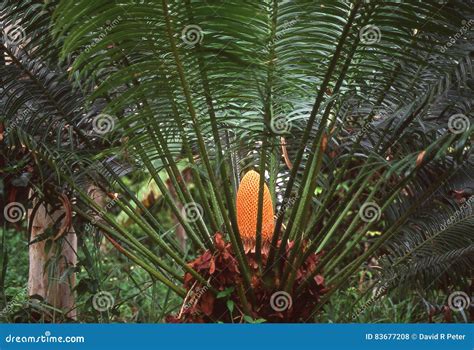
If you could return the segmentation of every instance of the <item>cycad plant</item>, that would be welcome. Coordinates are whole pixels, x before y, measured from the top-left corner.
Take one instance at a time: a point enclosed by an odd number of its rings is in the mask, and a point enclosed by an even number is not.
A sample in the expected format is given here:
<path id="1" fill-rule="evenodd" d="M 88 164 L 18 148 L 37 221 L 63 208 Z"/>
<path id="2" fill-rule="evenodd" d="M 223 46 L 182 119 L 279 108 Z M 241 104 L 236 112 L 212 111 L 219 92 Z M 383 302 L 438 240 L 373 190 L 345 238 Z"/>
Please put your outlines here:
<path id="1" fill-rule="evenodd" d="M 474 15 L 470 1 L 379 1 L 293 0 L 285 1 L 115 0 L 3 1 L 0 12 L 4 31 L 2 73 L 2 113 L 4 129 L 2 144 L 2 172 L 10 201 L 16 178 L 29 167 L 28 187 L 43 201 L 63 208 L 67 226 L 73 226 L 77 235 L 103 235 L 115 248 L 184 300 L 181 309 L 166 320 L 177 322 L 312 321 L 336 291 L 355 283 L 357 271 L 375 260 L 382 268 L 376 284 L 364 285 L 365 290 L 386 285 L 389 292 L 401 284 L 415 288 L 441 287 L 436 281 L 448 278 L 445 291 L 463 287 L 472 276 L 474 233 L 473 206 L 472 106 L 473 98 L 472 46 Z M 138 178 L 156 186 L 172 220 L 162 221 L 130 185 Z M 168 231 L 177 224 L 188 238 L 180 241 Z M 90 195 L 93 191 L 102 193 L 100 200 Z"/>

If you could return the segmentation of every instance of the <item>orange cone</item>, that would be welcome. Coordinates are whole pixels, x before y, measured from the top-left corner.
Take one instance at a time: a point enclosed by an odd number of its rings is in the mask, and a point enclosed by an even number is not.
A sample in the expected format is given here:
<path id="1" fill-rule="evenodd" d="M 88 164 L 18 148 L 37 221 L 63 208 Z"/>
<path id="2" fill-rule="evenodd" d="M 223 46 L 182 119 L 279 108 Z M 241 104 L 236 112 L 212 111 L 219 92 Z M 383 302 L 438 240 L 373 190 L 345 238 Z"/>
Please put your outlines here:
<path id="1" fill-rule="evenodd" d="M 255 243 L 257 228 L 258 204 L 260 175 L 255 171 L 251 170 L 245 174 L 240 183 L 238 188 L 236 204 L 237 221 L 241 237 L 246 247 L 254 247 Z M 270 242 L 274 228 L 274 218 L 273 203 L 268 186 L 264 184 L 262 219 L 262 244 Z"/>

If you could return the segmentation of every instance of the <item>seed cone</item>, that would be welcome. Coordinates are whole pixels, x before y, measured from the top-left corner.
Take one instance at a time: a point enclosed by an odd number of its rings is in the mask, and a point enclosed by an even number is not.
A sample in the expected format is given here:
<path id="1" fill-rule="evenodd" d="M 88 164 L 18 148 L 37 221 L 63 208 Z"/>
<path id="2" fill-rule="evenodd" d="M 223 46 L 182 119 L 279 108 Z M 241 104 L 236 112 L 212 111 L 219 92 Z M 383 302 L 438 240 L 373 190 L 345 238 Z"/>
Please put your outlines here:
<path id="1" fill-rule="evenodd" d="M 206 323 L 219 321 L 226 322 L 247 322 L 244 317 L 249 316 L 254 319 L 264 319 L 268 322 L 305 322 L 313 316 L 312 311 L 320 301 L 321 296 L 327 292 L 322 274 L 309 278 L 318 266 L 322 253 L 311 253 L 297 268 L 292 290 L 285 294 L 284 306 L 276 299 L 282 292 L 274 289 L 279 283 L 278 278 L 264 281 L 261 274 L 259 259 L 266 266 L 269 253 L 268 249 L 274 228 L 274 216 L 272 199 L 268 187 L 264 183 L 262 214 L 262 242 L 261 257 L 257 259 L 255 243 L 257 228 L 258 204 L 260 175 L 254 171 L 249 171 L 243 178 L 239 186 L 236 202 L 237 218 L 238 227 L 245 247 L 245 258 L 250 269 L 250 284 L 256 299 L 251 303 L 239 293 L 237 286 L 242 286 L 243 280 L 231 243 L 225 241 L 221 233 L 217 232 L 214 237 L 215 251 L 207 250 L 188 265 L 209 283 L 205 286 L 187 271 L 184 277 L 184 287 L 188 291 L 178 314 L 167 316 L 166 321 L 170 323 Z M 287 262 L 293 254 L 294 242 L 289 241 L 282 257 L 282 268 L 288 268 Z M 225 299 L 217 297 L 211 289 L 211 285 L 216 291 L 233 290 Z M 228 302 L 232 300 L 237 310 L 247 310 L 239 316 L 229 311 Z M 301 250 L 306 251 L 306 243 L 302 242 Z M 277 249 L 282 242 L 277 241 Z M 301 288 L 301 293 L 295 293 Z"/>
<path id="2" fill-rule="evenodd" d="M 260 175 L 255 171 L 251 170 L 245 174 L 240 183 L 237 194 L 236 205 L 237 221 L 241 237 L 244 243 L 247 247 L 251 247 L 255 245 L 257 226 L 258 209 L 259 187 Z M 262 228 L 262 243 L 270 242 L 274 228 L 274 219 L 273 202 L 268 187 L 265 183 L 263 187 Z"/>

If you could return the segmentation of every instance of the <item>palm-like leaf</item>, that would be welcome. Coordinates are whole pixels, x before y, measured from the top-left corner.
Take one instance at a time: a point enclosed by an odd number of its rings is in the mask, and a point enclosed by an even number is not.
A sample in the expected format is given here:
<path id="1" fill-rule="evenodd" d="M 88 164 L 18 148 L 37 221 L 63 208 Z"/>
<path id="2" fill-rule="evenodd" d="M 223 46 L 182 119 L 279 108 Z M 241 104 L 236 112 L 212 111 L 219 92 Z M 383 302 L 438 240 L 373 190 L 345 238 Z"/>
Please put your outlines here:
<path id="1" fill-rule="evenodd" d="M 264 275 L 279 274 L 278 288 L 297 294 L 305 287 L 293 288 L 298 267 L 314 252 L 325 251 L 326 255 L 307 281 L 323 270 L 336 291 L 358 267 L 388 241 L 395 246 L 407 241 L 403 234 L 407 223 L 462 163 L 471 163 L 469 126 L 460 134 L 447 129 L 453 114 L 463 114 L 465 122 L 472 114 L 472 64 L 469 32 L 464 31 L 447 50 L 448 41 L 471 19 L 462 15 L 471 9 L 460 0 L 437 4 L 416 2 L 312 1 L 264 2 L 214 1 L 154 2 L 62 0 L 54 7 L 54 47 L 61 48 L 61 68 L 70 63 L 70 80 L 88 97 L 88 105 L 68 95 L 68 121 L 83 135 L 88 152 L 73 155 L 65 163 L 82 165 L 92 154 L 102 167 L 100 186 L 121 194 L 117 202 L 123 212 L 167 254 L 164 260 L 116 223 L 113 217 L 91 202 L 74 173 L 61 177 L 76 191 L 80 200 L 76 209 L 80 217 L 91 220 L 90 209 L 101 214 L 100 228 L 128 249 L 126 255 L 172 287 L 181 273 L 169 266 L 170 260 L 202 282 L 202 278 L 187 265 L 175 244 L 162 238 L 164 229 L 107 162 L 109 154 L 92 150 L 98 135 L 80 132 L 84 124 L 100 112 L 111 118 L 114 129 L 106 136 L 120 153 L 118 158 L 138 157 L 175 216 L 191 238 L 193 247 L 215 250 L 211 234 L 223 229 L 229 238 L 248 292 L 252 294 L 249 270 L 238 231 L 234 202 L 237 183 L 242 171 L 253 167 L 266 176 L 279 211 Z M 352 251 L 374 227 L 385 231 L 362 256 L 354 256 Z M 366 222 L 357 214 L 366 202 L 376 202 L 383 220 Z M 203 209 L 203 215 L 191 223 L 180 208 L 196 201 Z M 180 168 L 190 167 L 196 191 L 184 185 Z M 295 243 L 287 265 L 282 258 L 288 239 Z M 177 191 L 175 199 L 162 177 L 164 172 Z M 262 243 L 258 222 L 256 241 L 257 253 Z M 467 255 L 469 246 L 458 245 L 458 254 Z M 4 89 L 12 94 L 20 83 L 12 83 Z M 50 63 L 51 56 L 30 50 Z M 424 233 L 420 241 L 429 241 L 432 236 Z M 38 127 L 41 118 L 31 119 Z M 10 108 L 10 117 L 18 110 Z M 172 288 L 182 296 L 183 290 Z"/>

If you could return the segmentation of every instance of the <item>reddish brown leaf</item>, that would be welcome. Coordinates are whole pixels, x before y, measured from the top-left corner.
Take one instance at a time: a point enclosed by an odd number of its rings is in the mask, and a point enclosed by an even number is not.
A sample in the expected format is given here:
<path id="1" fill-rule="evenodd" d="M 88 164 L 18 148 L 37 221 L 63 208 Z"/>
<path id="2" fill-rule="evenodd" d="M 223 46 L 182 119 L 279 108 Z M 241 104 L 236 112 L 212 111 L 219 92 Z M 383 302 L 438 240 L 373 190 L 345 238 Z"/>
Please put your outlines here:
<path id="1" fill-rule="evenodd" d="M 282 152 L 282 155 L 286 165 L 287 165 L 288 169 L 291 170 L 293 166 L 293 165 L 289 157 L 286 145 L 286 141 L 284 137 L 281 137 L 280 140 Z"/>
<path id="2" fill-rule="evenodd" d="M 215 244 L 217 249 L 220 250 L 224 250 L 225 248 L 225 241 L 223 239 L 221 234 L 219 233 L 218 232 L 215 236 Z"/>
<path id="3" fill-rule="evenodd" d="M 450 307 L 446 306 L 443 307 L 444 318 L 445 322 L 450 323 L 452 322 L 452 311 Z"/>
<path id="4" fill-rule="evenodd" d="M 212 293 L 210 292 L 206 292 L 201 298 L 200 302 L 201 310 L 205 315 L 209 316 L 212 314 L 214 306 L 214 297 Z"/>
<path id="5" fill-rule="evenodd" d="M 317 285 L 323 285 L 324 283 L 324 277 L 321 275 L 318 275 L 314 276 L 314 279 Z"/>
<path id="6" fill-rule="evenodd" d="M 254 318 L 263 318 L 270 322 L 299 322 L 310 317 L 311 310 L 319 303 L 321 298 L 327 291 L 324 285 L 324 279 L 321 274 L 308 279 L 309 274 L 316 269 L 323 253 L 311 254 L 308 258 L 297 270 L 294 285 L 294 291 L 301 286 L 304 287 L 299 295 L 293 299 L 293 305 L 291 309 L 277 313 L 270 306 L 271 291 L 268 290 L 268 281 L 264 283 L 258 267 L 255 251 L 248 251 L 245 255 L 250 267 L 251 277 L 250 283 L 254 292 L 256 303 L 249 304 L 247 300 L 242 300 L 237 290 L 232 292 L 231 299 L 239 310 L 248 309 L 248 314 Z M 190 265 L 217 290 L 223 291 L 229 288 L 242 285 L 242 277 L 238 267 L 238 263 L 235 257 L 230 244 L 225 242 L 221 234 L 216 234 L 214 239 L 218 248 L 212 255 L 208 250 L 193 261 Z M 170 322 L 190 323 L 211 322 L 218 320 L 225 322 L 236 322 L 234 313 L 234 320 L 228 311 L 226 300 L 221 298 L 217 299 L 209 289 L 204 294 L 199 296 L 191 307 L 182 308 L 178 317 L 166 319 Z M 184 286 L 188 292 L 196 293 L 204 287 L 190 274 L 186 273 L 184 277 Z M 283 258 L 288 259 L 295 247 L 294 242 L 289 241 Z M 262 250 L 262 262 L 266 263 L 268 256 L 268 251 Z M 271 283 L 280 286 L 280 282 L 276 276 Z M 305 243 L 298 248 L 307 248 Z M 277 245 L 281 244 L 280 240 Z"/>
<path id="7" fill-rule="evenodd" d="M 194 278 L 193 277 L 190 273 L 185 273 L 184 279 L 184 283 L 185 287 L 187 285 L 191 285 Z"/>
<path id="8" fill-rule="evenodd" d="M 321 141 L 321 149 L 323 153 L 326 151 L 328 142 L 328 138 L 326 134 L 327 133 L 324 133 Z"/>
<path id="9" fill-rule="evenodd" d="M 215 271 L 216 267 L 215 265 L 215 261 L 213 257 L 212 256 L 210 262 L 209 273 L 212 275 Z"/>

